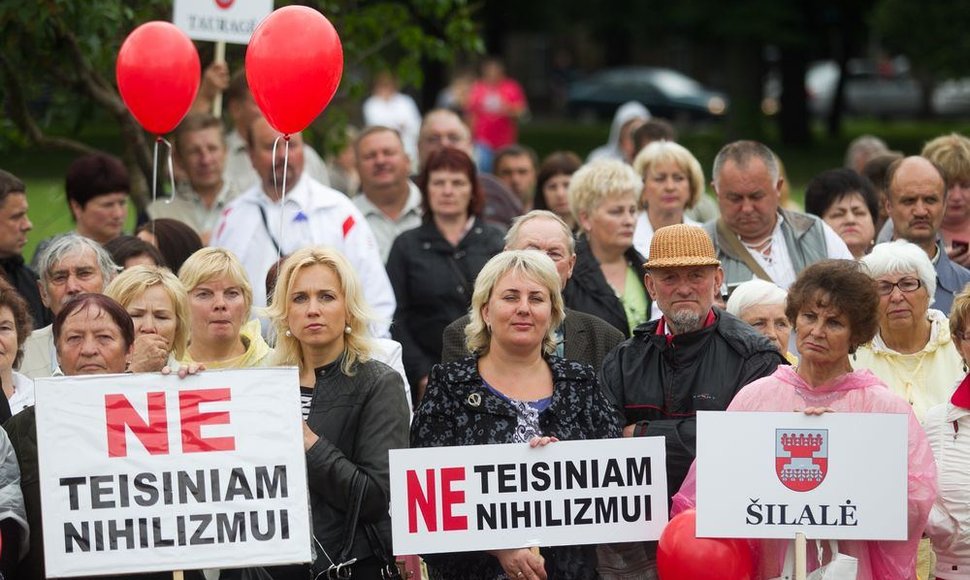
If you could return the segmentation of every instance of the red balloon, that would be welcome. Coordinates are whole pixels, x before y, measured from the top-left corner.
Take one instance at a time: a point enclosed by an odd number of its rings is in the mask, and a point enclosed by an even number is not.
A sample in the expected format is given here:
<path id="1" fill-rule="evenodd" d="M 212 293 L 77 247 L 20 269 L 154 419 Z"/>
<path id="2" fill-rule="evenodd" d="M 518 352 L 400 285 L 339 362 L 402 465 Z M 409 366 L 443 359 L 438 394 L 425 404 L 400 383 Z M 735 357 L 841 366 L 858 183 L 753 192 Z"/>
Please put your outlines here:
<path id="1" fill-rule="evenodd" d="M 252 96 L 272 127 L 285 135 L 302 131 L 324 110 L 337 90 L 343 71 L 343 54 L 340 40 L 332 24 L 316 10 L 303 6 L 288 6 L 276 10 L 260 23 L 253 34 L 247 49 L 245 62 L 247 79 Z"/>
<path id="2" fill-rule="evenodd" d="M 665 528 L 659 541 L 657 555 L 658 572 L 661 580 L 749 580 L 754 577 L 754 561 L 748 541 L 734 539 L 696 538 L 696 510 L 686 510 L 671 519 Z"/>
<path id="3" fill-rule="evenodd" d="M 198 53 L 192 42 L 181 30 L 170 22 L 153 21 L 141 25 L 129 34 L 120 49 L 116 65 L 116 77 L 120 94 L 131 113 L 146 130 L 158 136 L 174 130 L 188 112 L 196 96 L 200 84 L 201 68 Z"/>

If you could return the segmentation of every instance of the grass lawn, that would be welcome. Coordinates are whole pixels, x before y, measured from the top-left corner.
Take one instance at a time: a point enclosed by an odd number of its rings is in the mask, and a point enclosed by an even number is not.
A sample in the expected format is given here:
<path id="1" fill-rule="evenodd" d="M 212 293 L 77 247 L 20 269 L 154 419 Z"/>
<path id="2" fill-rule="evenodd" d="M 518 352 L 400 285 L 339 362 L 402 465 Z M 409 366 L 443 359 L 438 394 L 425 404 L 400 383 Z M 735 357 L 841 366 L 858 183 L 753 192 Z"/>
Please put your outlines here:
<path id="1" fill-rule="evenodd" d="M 874 134 L 884 139 L 891 148 L 907 154 L 918 154 L 924 143 L 933 137 L 952 132 L 970 134 L 970 120 L 888 121 L 853 119 L 845 123 L 843 137 L 834 140 L 824 135 L 821 126 L 815 127 L 815 143 L 806 147 L 787 147 L 769 137 L 768 143 L 779 155 L 785 165 L 791 187 L 792 197 L 800 203 L 804 189 L 811 177 L 823 170 L 842 166 L 846 144 L 860 134 Z M 64 197 L 63 175 L 74 155 L 63 151 L 22 151 L 3 151 L 2 168 L 12 172 L 27 183 L 30 211 L 29 215 L 34 224 L 24 256 L 29 260 L 38 241 L 74 228 Z M 536 120 L 521 127 L 520 139 L 523 143 L 532 146 L 541 157 L 555 150 L 572 150 L 584 157 L 592 149 L 606 142 L 609 130 L 608 124 L 585 124 L 564 120 Z M 695 154 L 704 168 L 706 179 L 710 180 L 710 169 L 715 155 L 725 140 L 723 131 L 718 125 L 709 127 L 680 129 L 680 142 Z M 100 131 L 79 136 L 107 150 L 118 153 L 117 140 L 103 126 Z M 127 231 L 131 231 L 136 220 L 133 205 L 129 214 Z"/>

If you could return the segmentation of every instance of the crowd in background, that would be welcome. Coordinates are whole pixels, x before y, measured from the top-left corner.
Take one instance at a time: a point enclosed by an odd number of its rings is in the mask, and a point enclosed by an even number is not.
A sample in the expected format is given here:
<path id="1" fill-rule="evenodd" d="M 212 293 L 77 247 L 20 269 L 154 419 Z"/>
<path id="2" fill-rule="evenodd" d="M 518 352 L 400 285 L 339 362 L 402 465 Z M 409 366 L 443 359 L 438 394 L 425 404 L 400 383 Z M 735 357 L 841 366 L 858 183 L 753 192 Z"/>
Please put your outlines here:
<path id="1" fill-rule="evenodd" d="M 378 578 L 390 564 L 388 449 L 517 442 L 535 447 L 570 439 L 651 436 L 666 437 L 668 490 L 676 511 L 693 506 L 696 411 L 783 410 L 903 413 L 909 415 L 909 542 L 843 542 L 843 550 L 859 560 L 859 578 L 970 578 L 970 470 L 970 379 L 970 138 L 955 134 L 939 136 L 912 157 L 891 150 L 875 135 L 853 141 L 844 166 L 819 173 L 807 184 L 802 212 L 790 198 L 782 159 L 760 142 L 726 143 L 709 169 L 678 141 L 676 128 L 634 101 L 618 108 L 607 143 L 591 152 L 556 151 L 541 159 L 518 139 L 518 121 L 529 113 L 523 90 L 496 59 L 487 59 L 478 78 L 454 84 L 438 108 L 423 113 L 389 73 L 378 74 L 362 109 L 365 127 L 347 129 L 348 146 L 325 160 L 295 133 L 286 154 L 247 90 L 245 75 L 215 63 L 205 71 L 200 99 L 173 134 L 176 191 L 149 204 L 136 232 L 124 233 L 131 183 L 123 162 L 102 152 L 76 158 L 64 175 L 67 206 L 76 228 L 40 242 L 29 266 L 22 254 L 31 226 L 26 185 L 0 169 L 0 417 L 10 437 L 0 432 L 0 475 L 19 471 L 19 487 L 0 526 L 0 568 L 9 577 L 44 578 L 32 381 L 43 377 L 292 365 L 299 368 L 314 536 L 320 545 L 314 572 L 355 557 L 354 578 Z M 425 571 L 409 557 L 407 571 L 437 578 L 656 578 L 656 545 L 647 543 L 503 550 L 427 556 Z M 766 542 L 758 553 L 760 578 L 779 576 L 786 547 Z M 228 127 L 210 113 L 212 95 L 225 90 Z M 307 578 L 306 565 L 269 569 L 274 578 Z M 344 537 L 348 516 L 360 523 L 352 537 Z M 206 577 L 236 578 L 238 571 L 222 570 Z"/>

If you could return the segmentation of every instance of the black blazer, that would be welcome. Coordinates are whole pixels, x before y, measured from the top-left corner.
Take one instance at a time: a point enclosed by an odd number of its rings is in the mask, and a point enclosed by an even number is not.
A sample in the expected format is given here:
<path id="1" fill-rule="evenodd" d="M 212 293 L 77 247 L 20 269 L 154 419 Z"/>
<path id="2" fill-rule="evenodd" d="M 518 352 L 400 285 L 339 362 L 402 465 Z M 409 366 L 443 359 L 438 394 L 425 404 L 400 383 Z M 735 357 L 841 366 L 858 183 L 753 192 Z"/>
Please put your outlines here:
<path id="1" fill-rule="evenodd" d="M 630 337 L 630 330 L 623 304 L 605 278 L 598 262 L 593 254 L 585 237 L 580 237 L 576 243 L 576 254 L 577 258 L 573 273 L 563 293 L 566 306 L 574 310 L 593 315 L 612 325 L 626 337 Z M 628 264 L 633 268 L 642 284 L 646 272 L 642 265 L 646 261 L 632 246 L 624 253 Z M 647 298 L 647 314 L 649 319 L 651 304 L 648 293 Z"/>
<path id="2" fill-rule="evenodd" d="M 562 324 L 564 344 L 563 358 L 588 364 L 598 371 L 607 353 L 624 340 L 624 335 L 614 327 L 595 316 L 566 308 L 566 315 Z M 446 326 L 443 336 L 442 364 L 462 359 L 470 355 L 465 345 L 465 328 L 470 322 L 470 318 L 467 314 Z"/>

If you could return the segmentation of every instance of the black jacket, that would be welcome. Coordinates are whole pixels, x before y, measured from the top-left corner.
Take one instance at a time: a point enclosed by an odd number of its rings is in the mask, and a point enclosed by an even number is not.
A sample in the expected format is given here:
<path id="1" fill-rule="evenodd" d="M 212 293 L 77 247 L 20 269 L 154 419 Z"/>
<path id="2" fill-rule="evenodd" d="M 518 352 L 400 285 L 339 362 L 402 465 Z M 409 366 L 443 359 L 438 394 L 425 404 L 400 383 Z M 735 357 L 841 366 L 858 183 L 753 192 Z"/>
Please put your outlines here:
<path id="1" fill-rule="evenodd" d="M 467 313 L 470 303 L 476 277 L 486 262 L 503 249 L 504 241 L 500 231 L 477 220 L 456 248 L 445 239 L 431 220 L 427 221 L 417 228 L 402 233 L 394 241 L 387 263 L 387 271 L 394 290 L 397 306 L 391 337 L 402 344 L 405 371 L 412 386 L 429 374 L 431 367 L 441 360 L 443 330 L 448 324 Z"/>
<path id="2" fill-rule="evenodd" d="M 485 387 L 478 371 L 476 357 L 468 357 L 461 360 L 436 366 L 432 369 L 426 394 L 414 415 L 411 427 L 411 447 L 428 447 L 512 443 L 517 418 L 516 411 L 508 402 Z M 618 437 L 620 433 L 618 416 L 599 387 L 593 369 L 588 365 L 549 356 L 548 363 L 552 372 L 554 385 L 551 405 L 540 416 L 541 433 L 565 440 L 581 440 Z M 477 580 L 494 580 L 503 574 L 497 559 L 483 551 L 462 553 L 434 554 L 425 556 L 432 579 Z M 549 580 L 593 579 L 597 577 L 595 545 L 542 548 Z M 473 405 L 468 398 L 474 392 L 480 397 L 478 406 Z"/>
<path id="3" fill-rule="evenodd" d="M 624 417 L 624 425 L 637 424 L 636 435 L 666 437 L 668 498 L 678 491 L 695 456 L 696 426 L 695 412 L 706 410 L 724 411 L 737 392 L 752 381 L 770 375 L 784 359 L 767 339 L 745 323 L 726 312 L 715 309 L 716 319 L 713 324 L 695 332 L 674 336 L 669 343 L 667 336 L 656 334 L 658 321 L 648 322 L 635 329 L 634 335 L 606 356 L 600 376 L 601 384 Z"/>
<path id="4" fill-rule="evenodd" d="M 336 362 L 316 370 L 316 381 L 307 424 L 320 438 L 306 453 L 313 534 L 331 557 L 340 552 L 345 540 L 343 534 L 348 509 L 351 503 L 351 492 L 354 474 L 359 471 L 370 479 L 360 510 L 358 524 L 375 524 L 383 535 L 386 547 L 390 551 L 389 480 L 388 450 L 407 447 L 409 414 L 399 374 L 383 363 L 373 360 L 358 364 L 354 376 L 348 376 L 340 372 L 341 357 Z M 362 526 L 358 525 L 351 555 L 361 560 L 374 555 Z"/>
<path id="5" fill-rule="evenodd" d="M 0 259 L 0 268 L 3 276 L 14 288 L 26 302 L 32 321 L 32 328 L 36 329 L 49 325 L 53 319 L 50 311 L 43 303 L 38 285 L 38 277 L 33 270 L 26 265 L 22 256 L 18 255 Z"/>
<path id="6" fill-rule="evenodd" d="M 625 338 L 630 336 L 630 328 L 623 305 L 613 289 L 606 280 L 598 261 L 593 254 L 585 237 L 581 236 L 576 243 L 576 263 L 571 277 L 564 291 L 565 306 L 574 310 L 594 315 L 610 324 L 622 332 Z M 642 284 L 646 273 L 643 264 L 646 260 L 632 246 L 624 253 L 628 264 L 633 268 Z M 647 314 L 649 318 L 650 306 L 649 295 L 647 295 Z"/>

